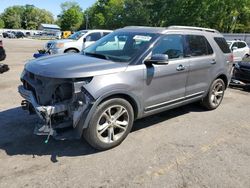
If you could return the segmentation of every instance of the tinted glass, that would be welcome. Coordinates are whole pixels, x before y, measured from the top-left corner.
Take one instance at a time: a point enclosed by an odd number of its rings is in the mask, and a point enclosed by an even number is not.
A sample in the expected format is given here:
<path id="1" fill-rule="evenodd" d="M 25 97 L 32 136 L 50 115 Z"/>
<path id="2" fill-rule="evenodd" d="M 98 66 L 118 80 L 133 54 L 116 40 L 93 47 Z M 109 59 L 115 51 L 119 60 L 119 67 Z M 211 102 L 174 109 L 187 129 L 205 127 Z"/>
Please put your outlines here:
<path id="1" fill-rule="evenodd" d="M 103 36 L 105 36 L 111 33 L 109 32 L 103 32 Z"/>
<path id="2" fill-rule="evenodd" d="M 215 37 L 214 39 L 218 46 L 219 46 L 223 53 L 231 53 L 231 52 L 228 45 L 226 41 L 223 37 Z"/>
<path id="3" fill-rule="evenodd" d="M 163 37 L 156 45 L 152 52 L 152 54 L 164 54 L 168 55 L 169 59 L 171 59 L 183 57 L 183 43 L 182 36 L 180 35 L 167 35 Z"/>
<path id="4" fill-rule="evenodd" d="M 189 56 L 199 56 L 208 55 L 213 53 L 213 51 L 210 45 L 205 37 L 200 35 L 187 35 L 186 38 L 187 43 L 188 47 L 187 54 Z"/>
<path id="5" fill-rule="evenodd" d="M 243 42 L 238 42 L 238 48 L 242 48 L 246 47 L 246 44 Z"/>
<path id="6" fill-rule="evenodd" d="M 76 32 L 68 37 L 68 39 L 77 40 L 81 38 L 86 32 L 87 34 L 87 31 L 79 31 L 77 32 Z"/>
<path id="7" fill-rule="evenodd" d="M 96 41 L 100 39 L 101 37 L 101 36 L 100 32 L 96 32 L 98 33 L 93 33 L 89 34 L 86 38 L 86 41 Z"/>
<path id="8" fill-rule="evenodd" d="M 234 42 L 236 43 L 233 43 L 232 48 L 235 47 L 239 48 L 238 47 L 238 42 Z"/>

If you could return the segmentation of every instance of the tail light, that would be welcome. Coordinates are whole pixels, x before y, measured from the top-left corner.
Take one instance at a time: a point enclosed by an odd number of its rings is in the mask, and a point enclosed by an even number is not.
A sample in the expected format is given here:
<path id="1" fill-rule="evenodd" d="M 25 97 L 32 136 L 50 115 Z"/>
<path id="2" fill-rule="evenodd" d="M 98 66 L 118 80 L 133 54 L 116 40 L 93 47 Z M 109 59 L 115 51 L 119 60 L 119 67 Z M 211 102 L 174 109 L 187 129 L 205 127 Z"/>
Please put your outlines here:
<path id="1" fill-rule="evenodd" d="M 231 55 L 229 57 L 229 61 L 232 62 L 234 61 L 234 57 L 232 52 Z"/>

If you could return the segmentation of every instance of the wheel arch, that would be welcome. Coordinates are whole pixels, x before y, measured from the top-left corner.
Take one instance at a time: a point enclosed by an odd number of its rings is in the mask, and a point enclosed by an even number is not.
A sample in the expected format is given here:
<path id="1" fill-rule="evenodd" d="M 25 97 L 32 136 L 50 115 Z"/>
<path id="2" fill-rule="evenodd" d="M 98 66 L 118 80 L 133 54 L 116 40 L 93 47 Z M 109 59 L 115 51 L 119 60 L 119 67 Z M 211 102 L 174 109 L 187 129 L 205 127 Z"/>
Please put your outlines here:
<path id="1" fill-rule="evenodd" d="M 120 93 L 116 93 L 118 94 L 112 94 L 104 98 L 99 102 L 97 106 L 106 101 L 113 98 L 121 98 L 127 100 L 131 105 L 133 109 L 134 115 L 135 120 L 138 116 L 138 113 L 139 109 L 138 105 L 136 101 L 133 97 L 128 94 Z"/>
<path id="2" fill-rule="evenodd" d="M 221 74 L 217 76 L 216 79 L 222 79 L 224 81 L 226 88 L 227 88 L 229 81 L 228 83 L 228 79 L 226 75 L 225 74 Z"/>
<path id="3" fill-rule="evenodd" d="M 64 52 L 65 53 L 70 50 L 76 50 L 78 54 L 80 52 L 79 49 L 72 47 L 69 48 L 65 49 Z"/>
<path id="4" fill-rule="evenodd" d="M 128 101 L 131 105 L 133 109 L 134 113 L 134 119 L 137 119 L 137 117 L 140 117 L 141 108 L 139 100 L 127 91 L 113 91 L 113 92 L 105 94 L 106 95 L 101 96 L 95 100 L 85 116 L 81 117 L 85 120 L 82 123 L 78 124 L 76 128 L 77 130 L 77 134 L 80 138 L 82 136 L 83 130 L 89 126 L 89 123 L 92 116 L 98 106 L 99 105 L 105 101 L 110 99 L 113 98 L 122 98 Z"/>

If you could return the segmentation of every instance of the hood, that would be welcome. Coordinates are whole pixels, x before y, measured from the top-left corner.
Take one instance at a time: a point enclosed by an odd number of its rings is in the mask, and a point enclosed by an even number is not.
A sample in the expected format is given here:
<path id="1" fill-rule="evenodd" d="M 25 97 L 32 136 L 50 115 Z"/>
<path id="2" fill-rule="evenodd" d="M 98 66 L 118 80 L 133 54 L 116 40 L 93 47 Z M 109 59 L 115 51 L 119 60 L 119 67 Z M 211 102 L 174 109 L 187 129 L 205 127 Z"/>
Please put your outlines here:
<path id="1" fill-rule="evenodd" d="M 55 55 L 47 56 L 29 61 L 25 66 L 26 70 L 36 75 L 53 78 L 71 78 L 90 77 L 100 75 L 113 73 L 125 71 L 127 64 L 125 63 L 118 63 L 107 60 L 91 57 L 86 56 L 81 54 L 64 54 L 60 55 Z"/>

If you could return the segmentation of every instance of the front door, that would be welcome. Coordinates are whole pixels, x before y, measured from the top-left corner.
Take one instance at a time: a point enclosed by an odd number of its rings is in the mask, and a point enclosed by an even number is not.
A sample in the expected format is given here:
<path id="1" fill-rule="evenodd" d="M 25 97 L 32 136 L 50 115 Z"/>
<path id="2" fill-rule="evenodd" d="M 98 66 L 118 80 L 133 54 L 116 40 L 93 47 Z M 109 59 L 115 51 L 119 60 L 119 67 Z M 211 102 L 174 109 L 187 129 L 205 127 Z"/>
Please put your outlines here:
<path id="1" fill-rule="evenodd" d="M 146 112 L 148 111 L 155 110 L 166 107 L 185 97 L 185 89 L 187 78 L 189 66 L 188 62 L 184 57 L 183 43 L 183 39 L 182 35 L 178 34 L 170 34 L 162 37 L 152 50 L 152 54 L 163 54 L 168 55 L 169 59 L 168 64 L 161 65 L 157 65 L 153 64 L 152 66 L 146 66 L 145 71 L 144 101 L 144 108 Z"/>

